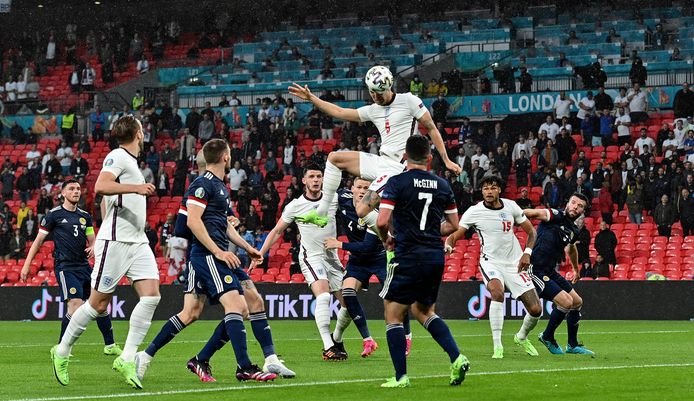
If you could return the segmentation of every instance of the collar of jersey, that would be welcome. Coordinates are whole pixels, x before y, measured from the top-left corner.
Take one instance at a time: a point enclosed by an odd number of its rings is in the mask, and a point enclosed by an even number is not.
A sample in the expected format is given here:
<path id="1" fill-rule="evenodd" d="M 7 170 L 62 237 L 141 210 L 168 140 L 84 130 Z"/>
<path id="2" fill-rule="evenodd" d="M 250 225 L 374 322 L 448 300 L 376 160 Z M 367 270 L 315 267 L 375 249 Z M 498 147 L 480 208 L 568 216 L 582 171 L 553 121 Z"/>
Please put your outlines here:
<path id="1" fill-rule="evenodd" d="M 125 151 L 126 153 L 132 157 L 137 160 L 137 157 L 131 153 L 126 149 L 122 147 L 119 147 L 119 149 L 121 149 Z"/>
<path id="2" fill-rule="evenodd" d="M 393 103 L 395 99 L 397 94 L 394 92 L 393 91 L 393 96 L 390 102 L 387 102 L 389 103 L 383 105 L 385 108 L 385 106 L 389 106 Z"/>
<path id="3" fill-rule="evenodd" d="M 305 199 L 311 202 L 316 202 L 321 200 L 323 196 L 322 190 L 320 196 L 316 199 L 311 199 L 307 197 L 305 191 L 302 195 Z"/>
<path id="4" fill-rule="evenodd" d="M 500 197 L 499 201 L 501 204 L 502 205 L 498 208 L 493 208 L 489 207 L 482 201 L 483 206 L 488 209 L 491 210 L 501 210 L 505 207 L 504 206 L 502 199 Z"/>

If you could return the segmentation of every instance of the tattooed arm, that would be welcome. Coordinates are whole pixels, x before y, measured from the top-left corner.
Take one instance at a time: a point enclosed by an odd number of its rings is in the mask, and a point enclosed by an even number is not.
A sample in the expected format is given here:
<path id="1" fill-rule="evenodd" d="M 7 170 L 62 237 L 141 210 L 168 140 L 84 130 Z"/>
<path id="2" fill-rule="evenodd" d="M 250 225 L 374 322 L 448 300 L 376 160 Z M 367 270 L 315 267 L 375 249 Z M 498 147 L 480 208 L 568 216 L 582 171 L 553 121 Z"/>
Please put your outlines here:
<path id="1" fill-rule="evenodd" d="M 363 218 L 378 207 L 381 199 L 379 194 L 376 192 L 371 190 L 367 190 L 367 191 L 362 199 L 356 206 L 356 210 L 358 217 Z"/>

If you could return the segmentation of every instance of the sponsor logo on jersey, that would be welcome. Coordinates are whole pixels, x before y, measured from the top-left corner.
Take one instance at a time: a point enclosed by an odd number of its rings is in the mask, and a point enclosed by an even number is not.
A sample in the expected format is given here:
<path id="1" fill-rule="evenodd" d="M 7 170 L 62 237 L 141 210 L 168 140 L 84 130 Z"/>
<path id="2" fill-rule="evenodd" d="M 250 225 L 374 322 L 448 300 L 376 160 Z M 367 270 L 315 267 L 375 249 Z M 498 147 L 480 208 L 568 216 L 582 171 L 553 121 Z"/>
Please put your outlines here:
<path id="1" fill-rule="evenodd" d="M 61 223 L 68 223 L 67 219 L 63 218 L 65 219 L 62 219 Z"/>
<path id="2" fill-rule="evenodd" d="M 221 188 L 220 191 L 220 195 L 224 195 L 224 192 Z"/>
<path id="3" fill-rule="evenodd" d="M 81 225 L 86 225 L 86 219 L 84 218 L 80 218 L 79 221 Z"/>
<path id="4" fill-rule="evenodd" d="M 195 197 L 198 198 L 202 198 L 205 196 L 205 192 L 204 188 L 200 187 L 201 188 L 197 188 L 194 194 Z"/>

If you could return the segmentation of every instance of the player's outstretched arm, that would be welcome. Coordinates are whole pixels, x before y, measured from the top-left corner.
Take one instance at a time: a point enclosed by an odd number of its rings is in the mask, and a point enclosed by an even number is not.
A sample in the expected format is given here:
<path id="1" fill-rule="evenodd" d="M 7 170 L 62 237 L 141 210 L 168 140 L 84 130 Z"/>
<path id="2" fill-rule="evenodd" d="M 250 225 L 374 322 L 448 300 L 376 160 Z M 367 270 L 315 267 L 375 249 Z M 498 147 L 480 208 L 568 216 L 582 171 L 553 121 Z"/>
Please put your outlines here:
<path id="1" fill-rule="evenodd" d="M 32 262 L 46 238 L 47 234 L 39 232 L 29 251 L 24 264 L 21 270 L 20 274 L 20 278 L 21 282 L 26 282 L 30 271 L 30 267 Z"/>
<path id="2" fill-rule="evenodd" d="M 384 243 L 388 238 L 388 233 L 390 228 L 390 224 L 392 215 L 392 209 L 386 208 L 382 208 L 379 212 L 377 220 L 377 223 L 375 227 L 378 235 Z"/>
<path id="3" fill-rule="evenodd" d="M 141 184 L 123 184 L 116 182 L 117 177 L 111 173 L 103 170 L 99 175 L 95 184 L 95 193 L 103 195 L 134 194 L 137 194 L 145 196 L 150 196 L 154 193 L 156 189 L 154 185 L 149 183 Z"/>
<path id="4" fill-rule="evenodd" d="M 453 249 L 458 241 L 466 234 L 467 228 L 459 225 L 457 229 L 446 238 L 444 248 L 447 254 L 452 253 Z"/>
<path id="5" fill-rule="evenodd" d="M 462 172 L 462 168 L 457 164 L 449 159 L 445 145 L 441 134 L 437 128 L 429 112 L 428 111 L 417 121 L 424 126 L 435 147 L 445 164 L 447 169 L 458 175 Z"/>
<path id="6" fill-rule="evenodd" d="M 231 252 L 225 251 L 219 248 L 215 242 L 211 238 L 201 218 L 204 211 L 204 208 L 192 203 L 188 200 L 187 205 L 188 216 L 187 223 L 188 227 L 199 242 L 218 259 L 226 263 L 231 268 L 235 268 L 240 265 L 240 261 L 236 255 Z"/>
<path id="7" fill-rule="evenodd" d="M 527 218 L 532 219 L 536 219 L 542 221 L 549 221 L 550 219 L 551 213 L 549 209 L 526 209 L 522 211 L 524 212 L 523 213 Z"/>
<path id="8" fill-rule="evenodd" d="M 289 93 L 303 100 L 309 101 L 317 107 L 318 109 L 334 118 L 346 121 L 357 122 L 361 122 L 357 109 L 347 108 L 343 108 L 332 103 L 323 100 L 313 94 L 312 93 L 307 85 L 302 86 L 296 83 L 292 83 L 292 86 L 288 87 Z"/>
<path id="9" fill-rule="evenodd" d="M 260 255 L 265 255 L 269 250 L 278 240 L 284 231 L 288 228 L 290 224 L 286 222 L 281 218 L 280 218 L 273 229 L 269 233 L 260 251 L 259 250 Z M 251 264 L 248 270 L 249 272 L 253 270 L 257 264 L 262 263 L 262 257 L 260 261 L 254 260 Z"/>

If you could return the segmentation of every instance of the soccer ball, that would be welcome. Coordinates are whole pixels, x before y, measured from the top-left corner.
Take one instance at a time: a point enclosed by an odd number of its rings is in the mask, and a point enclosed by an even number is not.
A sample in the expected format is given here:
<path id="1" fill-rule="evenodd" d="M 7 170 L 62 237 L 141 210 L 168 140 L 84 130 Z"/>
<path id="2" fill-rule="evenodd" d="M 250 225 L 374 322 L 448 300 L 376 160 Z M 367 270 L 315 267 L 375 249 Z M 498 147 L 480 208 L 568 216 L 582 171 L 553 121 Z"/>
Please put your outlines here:
<path id="1" fill-rule="evenodd" d="M 387 67 L 383 66 L 374 66 L 367 71 L 365 78 L 365 82 L 370 92 L 382 93 L 386 92 L 390 90 L 393 84 L 393 75 Z"/>

